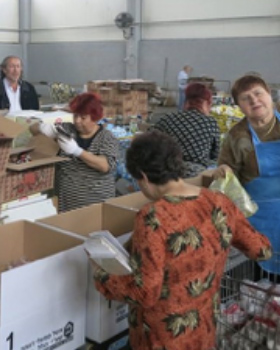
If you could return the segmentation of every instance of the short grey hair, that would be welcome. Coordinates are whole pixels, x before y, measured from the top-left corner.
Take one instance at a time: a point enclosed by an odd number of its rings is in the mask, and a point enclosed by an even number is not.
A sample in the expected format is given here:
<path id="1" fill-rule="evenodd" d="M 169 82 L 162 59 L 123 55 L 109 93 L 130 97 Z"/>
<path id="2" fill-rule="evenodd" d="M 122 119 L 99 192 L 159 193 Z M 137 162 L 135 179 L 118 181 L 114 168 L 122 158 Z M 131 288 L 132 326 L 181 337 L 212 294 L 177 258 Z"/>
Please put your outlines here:
<path id="1" fill-rule="evenodd" d="M 20 57 L 14 55 L 10 55 L 10 56 L 5 57 L 2 62 L 0 66 L 1 70 L 1 78 L 4 78 L 5 76 L 5 74 L 3 70 L 7 67 L 9 60 L 15 58 L 20 60 L 22 66 L 22 61 Z"/>

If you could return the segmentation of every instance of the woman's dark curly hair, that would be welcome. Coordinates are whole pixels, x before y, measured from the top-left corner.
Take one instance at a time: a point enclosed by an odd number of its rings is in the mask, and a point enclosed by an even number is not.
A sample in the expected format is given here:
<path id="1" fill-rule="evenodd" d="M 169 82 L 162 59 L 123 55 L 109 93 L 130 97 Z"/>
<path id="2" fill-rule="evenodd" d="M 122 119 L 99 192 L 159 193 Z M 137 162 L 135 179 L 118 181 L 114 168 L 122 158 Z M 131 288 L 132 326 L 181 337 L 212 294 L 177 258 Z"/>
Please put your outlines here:
<path id="1" fill-rule="evenodd" d="M 178 144 L 168 135 L 157 130 L 155 130 L 136 136 L 127 151 L 126 156 L 126 167 L 130 174 L 137 180 L 141 180 L 144 172 L 150 182 L 157 185 L 163 185 L 172 180 L 177 180 L 183 177 L 184 171 L 183 159 L 181 150 Z"/>

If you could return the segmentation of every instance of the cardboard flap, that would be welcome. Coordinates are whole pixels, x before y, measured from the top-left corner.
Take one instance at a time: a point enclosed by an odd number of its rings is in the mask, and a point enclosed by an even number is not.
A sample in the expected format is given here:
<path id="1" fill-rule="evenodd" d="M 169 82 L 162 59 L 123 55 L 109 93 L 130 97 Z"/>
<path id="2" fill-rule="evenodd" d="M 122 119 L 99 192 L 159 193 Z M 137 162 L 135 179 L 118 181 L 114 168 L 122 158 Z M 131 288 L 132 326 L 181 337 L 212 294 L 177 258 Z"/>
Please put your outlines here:
<path id="1" fill-rule="evenodd" d="M 21 133 L 28 129 L 28 126 L 24 126 L 17 123 L 4 117 L 0 117 L 0 138 L 7 138 L 12 139 L 14 138 Z"/>
<path id="2" fill-rule="evenodd" d="M 151 201 L 146 197 L 144 195 L 141 191 L 138 191 L 133 193 L 117 197 L 113 197 L 105 201 L 109 204 L 111 205 L 123 208 L 128 208 L 128 209 L 137 211 L 143 206 L 147 203 Z"/>
<path id="3" fill-rule="evenodd" d="M 28 153 L 34 150 L 34 147 L 15 147 L 17 148 L 12 148 L 10 152 L 10 156 L 13 155 L 15 155 L 23 153 Z"/>
<path id="4" fill-rule="evenodd" d="M 46 135 L 38 134 L 40 135 L 33 136 L 29 141 L 27 146 L 33 147 L 34 148 L 39 152 L 46 155 L 51 156 L 56 156 L 59 150 L 59 147 L 57 143 L 52 139 L 45 136 Z"/>
<path id="5" fill-rule="evenodd" d="M 49 157 L 43 154 L 34 151 L 31 155 L 32 159 L 32 161 L 24 163 L 19 164 L 13 163 L 9 163 L 7 164 L 7 168 L 8 170 L 17 171 L 21 171 L 30 169 L 43 166 L 45 165 L 49 165 L 55 163 L 63 161 L 69 161 L 70 159 L 71 158 L 54 156 L 53 157 Z"/>
<path id="6" fill-rule="evenodd" d="M 79 234 L 85 236 L 94 231 L 98 230 L 102 228 L 102 221 L 103 203 L 95 203 L 87 206 L 45 218 L 35 221 L 41 222 L 50 226 L 69 231 L 73 233 Z"/>

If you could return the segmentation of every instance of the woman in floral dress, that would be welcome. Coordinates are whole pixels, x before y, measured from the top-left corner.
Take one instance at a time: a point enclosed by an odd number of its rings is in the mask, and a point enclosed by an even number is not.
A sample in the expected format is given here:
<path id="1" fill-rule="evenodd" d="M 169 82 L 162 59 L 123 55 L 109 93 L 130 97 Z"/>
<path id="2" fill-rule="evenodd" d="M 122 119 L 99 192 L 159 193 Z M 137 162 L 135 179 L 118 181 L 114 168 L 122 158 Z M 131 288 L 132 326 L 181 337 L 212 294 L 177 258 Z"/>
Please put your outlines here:
<path id="1" fill-rule="evenodd" d="M 142 208 L 137 215 L 132 240 L 130 264 L 133 270 L 132 274 L 123 276 L 110 275 L 100 268 L 95 270 L 96 286 L 106 298 L 128 302 L 130 306 L 129 324 L 130 328 L 130 345 L 133 350 L 209 350 L 215 345 L 216 322 L 219 311 L 219 295 L 220 283 L 230 246 L 238 248 L 250 258 L 256 260 L 266 260 L 272 255 L 269 240 L 253 228 L 233 203 L 225 195 L 187 184 L 182 178 L 183 169 L 182 156 L 179 147 L 170 137 L 158 131 L 153 131 L 136 137 L 127 152 L 127 169 L 138 182 L 142 191 L 151 201 Z"/>

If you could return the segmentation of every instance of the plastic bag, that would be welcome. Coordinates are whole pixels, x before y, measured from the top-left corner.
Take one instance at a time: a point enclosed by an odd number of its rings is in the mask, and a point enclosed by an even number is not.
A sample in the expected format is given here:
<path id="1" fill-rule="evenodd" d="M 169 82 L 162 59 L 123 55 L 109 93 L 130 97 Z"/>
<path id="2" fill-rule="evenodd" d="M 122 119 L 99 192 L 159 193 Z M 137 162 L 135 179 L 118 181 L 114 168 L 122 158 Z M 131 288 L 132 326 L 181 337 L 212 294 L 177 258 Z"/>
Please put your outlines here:
<path id="1" fill-rule="evenodd" d="M 209 187 L 210 190 L 218 191 L 223 193 L 232 200 L 237 207 L 242 211 L 245 217 L 249 217 L 256 213 L 258 209 L 257 205 L 250 197 L 237 178 L 232 172 L 227 172 L 225 178 L 220 178 L 213 181 Z"/>

